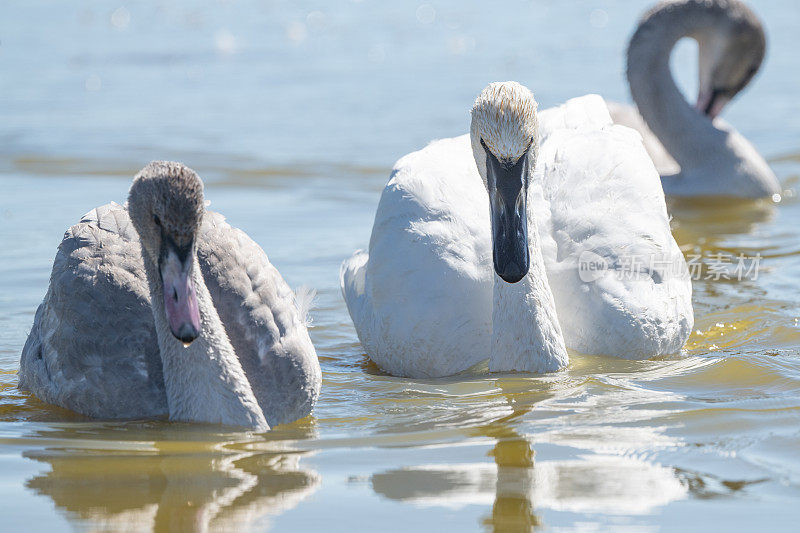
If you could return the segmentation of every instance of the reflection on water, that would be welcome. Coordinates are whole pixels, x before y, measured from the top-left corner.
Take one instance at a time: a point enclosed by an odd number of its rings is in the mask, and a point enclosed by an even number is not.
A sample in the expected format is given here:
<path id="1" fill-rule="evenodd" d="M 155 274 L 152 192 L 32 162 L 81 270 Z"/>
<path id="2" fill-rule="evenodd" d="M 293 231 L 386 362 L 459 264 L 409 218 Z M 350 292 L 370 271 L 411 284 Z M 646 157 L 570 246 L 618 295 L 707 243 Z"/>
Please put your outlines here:
<path id="1" fill-rule="evenodd" d="M 763 251 L 765 268 L 757 280 L 718 282 L 700 279 L 695 284 L 696 329 L 684 353 L 641 362 L 573 353 L 568 370 L 551 375 L 487 374 L 485 364 L 453 378 L 414 381 L 384 375 L 363 356 L 340 298 L 335 273 L 342 256 L 360 244 L 359 231 L 369 227 L 374 196 L 360 193 L 361 175 L 333 182 L 310 171 L 302 186 L 289 185 L 293 177 L 268 177 L 275 186 L 243 188 L 213 179 L 206 192 L 214 208 L 226 213 L 264 246 L 294 286 L 306 280 L 320 289 L 311 333 L 323 363 L 324 390 L 313 417 L 262 435 L 232 435 L 163 422 L 97 423 L 44 404 L 15 389 L 18 352 L 44 288 L 58 235 L 51 226 L 64 226 L 75 217 L 37 199 L 44 188 L 76 211 L 125 195 L 126 182 L 115 178 L 35 178 L 39 188 L 15 187 L 13 180 L 0 177 L 0 186 L 12 194 L 0 199 L 0 211 L 12 211 L 15 227 L 29 228 L 32 244 L 24 256 L 11 249 L 0 249 L 0 284 L 13 280 L 14 299 L 2 299 L 11 286 L 0 287 L 2 370 L 0 374 L 0 448 L 7 449 L 5 468 L 35 464 L 39 470 L 19 475 L 19 484 L 0 484 L 0 497 L 38 513 L 44 498 L 70 523 L 93 529 L 252 528 L 304 529 L 328 526 L 332 515 L 351 529 L 409 520 L 408 506 L 422 525 L 447 515 L 455 528 L 510 530 L 567 525 L 575 521 L 643 527 L 686 516 L 704 517 L 709 511 L 690 502 L 715 500 L 716 524 L 748 524 L 744 509 L 762 508 L 778 523 L 787 523 L 795 510 L 783 502 L 800 496 L 800 397 L 799 256 L 795 249 L 800 211 L 797 203 L 720 205 L 717 209 L 687 203 L 674 209 L 680 245 L 701 248 L 704 258 L 718 250 L 747 253 Z M 283 228 L 306 234 L 322 233 L 317 247 L 307 247 Z M 32 266 L 20 269 L 2 258 L 22 257 Z M 0 225 L 0 240 L 11 238 L 9 226 Z"/>
<path id="2" fill-rule="evenodd" d="M 571 426 L 536 432 L 533 436 L 521 436 L 514 427 L 516 421 L 534 409 L 564 408 L 566 399 L 553 397 L 525 402 L 521 388 L 498 379 L 503 396 L 513 413 L 477 429 L 475 434 L 494 440 L 494 445 L 487 453 L 495 463 L 431 464 L 391 469 L 374 474 L 371 479 L 373 490 L 381 496 L 422 507 L 435 506 L 458 509 L 471 505 L 492 505 L 492 513 L 481 522 L 497 531 L 528 529 L 543 524 L 539 514 L 544 509 L 591 515 L 643 515 L 671 502 L 685 497 L 687 488 L 673 470 L 635 456 L 644 441 L 650 446 L 677 448 L 681 443 L 665 435 L 663 428 L 638 428 L 624 427 L 637 419 L 637 415 L 619 412 L 614 416 L 602 416 L 603 404 L 630 405 L 634 402 L 606 394 L 599 403 L 596 397 L 573 401 L 565 414 L 570 413 L 599 418 L 599 424 L 578 434 Z M 535 461 L 535 443 L 583 451 L 576 459 Z M 664 402 L 667 398 L 676 399 L 675 395 L 640 391 L 639 397 Z M 623 376 L 612 379 L 621 390 Z M 630 395 L 631 391 L 620 390 L 618 396 Z M 605 406 L 609 413 L 615 409 Z"/>
<path id="3" fill-rule="evenodd" d="M 27 250 L 30 269 L 16 269 L 0 259 L 0 280 L 13 278 L 17 297 L 4 303 L 0 408 L 0 447 L 8 449 L 6 468 L 35 464 L 40 470 L 23 475 L 0 496 L 37 513 L 44 498 L 70 523 L 93 529 L 260 529 L 267 527 L 306 529 L 331 525 L 324 517 L 336 516 L 345 529 L 408 521 L 410 505 L 421 525 L 447 515 L 454 528 L 511 530 L 568 525 L 575 521 L 643 527 L 674 517 L 707 515 L 688 502 L 715 500 L 716 523 L 747 524 L 747 506 L 765 509 L 777 524 L 790 519 L 794 509 L 782 502 L 800 495 L 800 401 L 798 256 L 788 235 L 796 235 L 800 213 L 796 203 L 725 206 L 730 225 L 705 206 L 685 205 L 674 210 L 682 246 L 700 246 L 704 252 L 764 250 L 766 268 L 758 280 L 719 282 L 700 279 L 695 284 L 696 329 L 684 353 L 642 362 L 573 354 L 568 370 L 551 375 L 487 374 L 485 364 L 454 378 L 412 381 L 384 375 L 362 355 L 339 295 L 335 273 L 342 255 L 358 245 L 360 227 L 369 225 L 374 197 L 357 193 L 362 176 L 334 182 L 309 173 L 307 188 L 287 185 L 293 177 L 269 177 L 277 186 L 247 188 L 212 182 L 207 192 L 214 208 L 226 213 L 263 245 L 294 286 L 306 280 L 320 289 L 311 333 L 322 360 L 325 387 L 313 417 L 262 435 L 229 435 L 163 422 L 97 423 L 45 405 L 15 389 L 17 354 L 44 288 L 57 237 L 51 226 L 65 225 L 74 217 L 37 202 L 38 189 L 15 188 L 0 176 L 0 186 L 13 194 L 0 199 L 0 212 L 28 204 L 29 211 L 13 210 L 14 221 L 44 242 Z M 124 195 L 126 183 L 114 178 L 94 177 L 75 182 L 41 176 L 36 182 L 76 210 Z M 308 248 L 280 228 L 323 235 L 319 247 Z M 712 230 L 702 243 L 692 242 L 705 224 Z M 9 238 L 9 227 L 0 225 L 0 240 Z M 23 486 L 34 501 L 15 496 Z M 18 252 L 0 249 L 1 259 Z"/>
<path id="4" fill-rule="evenodd" d="M 92 440 L 91 447 L 76 447 L 74 427 L 63 433 L 48 431 L 38 437 L 45 440 L 60 439 L 66 447 L 50 447 L 23 452 L 23 456 L 48 466 L 50 470 L 27 481 L 26 487 L 50 499 L 70 516 L 96 530 L 143 530 L 151 529 L 175 531 L 238 530 L 245 528 L 262 529 L 269 524 L 269 517 L 292 508 L 316 489 L 320 481 L 318 474 L 301 466 L 302 453 L 288 451 L 258 452 L 241 452 L 244 442 L 188 441 L 125 442 Z M 87 433 L 97 433 L 90 428 Z"/>
<path id="5" fill-rule="evenodd" d="M 534 468 L 534 453 L 530 442 L 521 436 L 509 437 L 498 440 L 491 453 L 496 463 L 495 495 L 491 515 L 483 519 L 484 525 L 491 526 L 494 531 L 529 530 L 535 526 L 542 525 L 542 518 L 534 513 L 537 507 L 543 507 L 536 493 L 535 477 L 539 467 Z"/>
<path id="6" fill-rule="evenodd" d="M 770 222 L 776 215 L 777 209 L 772 200 L 744 200 L 727 198 L 718 200 L 706 199 L 673 198 L 669 200 L 668 208 L 673 218 L 673 233 L 684 253 L 691 252 L 716 251 L 725 237 L 738 234 L 744 235 L 752 233 L 759 225 Z"/>
<path id="7" fill-rule="evenodd" d="M 536 511 L 547 509 L 592 515 L 642 515 L 651 513 L 659 507 L 686 496 L 687 486 L 674 470 L 636 458 L 607 455 L 587 456 L 577 460 L 535 462 L 533 446 L 529 440 L 518 437 L 499 441 L 490 452 L 495 459 L 494 465 L 484 463 L 462 464 L 422 465 L 387 471 L 372 475 L 372 486 L 374 491 L 384 497 L 419 506 L 440 506 L 457 509 L 469 505 L 492 505 L 492 513 L 482 521 L 498 531 L 542 525 L 542 520 Z"/>
<path id="8" fill-rule="evenodd" d="M 516 79 L 532 87 L 543 108 L 590 91 L 621 102 L 628 98 L 623 74 L 625 41 L 639 15 L 653 1 L 553 2 L 502 1 L 488 5 L 445 0 L 430 2 L 252 2 L 129 2 L 122 8 L 100 2 L 30 2 L 5 5 L 0 30 L 0 314 L 0 502 L 5 530 L 40 529 L 377 530 L 529 530 L 533 528 L 792 530 L 800 517 L 800 256 L 800 131 L 796 43 L 799 11 L 793 0 L 776 0 L 755 5 L 768 30 L 770 50 L 762 73 L 724 115 L 766 156 L 785 187 L 779 202 L 670 200 L 673 228 L 681 249 L 704 266 L 694 284 L 695 330 L 683 353 L 641 362 L 572 354 L 568 370 L 547 376 L 488 374 L 485 364 L 448 380 L 408 380 L 385 375 L 364 356 L 341 298 L 337 275 L 342 259 L 368 243 L 375 207 L 394 160 L 433 139 L 467 132 L 469 107 L 477 91 L 491 80 Z M 217 433 L 214 429 L 161 422 L 97 422 L 42 403 L 15 389 L 19 354 L 46 287 L 55 250 L 64 230 L 92 207 L 125 198 L 132 174 L 152 158 L 180 159 L 201 173 L 211 206 L 254 237 L 293 287 L 311 285 L 319 291 L 311 335 L 321 360 L 324 384 L 313 416 L 263 435 Z M 757 278 L 710 280 L 711 264 L 718 254 L 761 256 Z M 697 76 L 685 61 L 675 61 L 679 80 Z"/>

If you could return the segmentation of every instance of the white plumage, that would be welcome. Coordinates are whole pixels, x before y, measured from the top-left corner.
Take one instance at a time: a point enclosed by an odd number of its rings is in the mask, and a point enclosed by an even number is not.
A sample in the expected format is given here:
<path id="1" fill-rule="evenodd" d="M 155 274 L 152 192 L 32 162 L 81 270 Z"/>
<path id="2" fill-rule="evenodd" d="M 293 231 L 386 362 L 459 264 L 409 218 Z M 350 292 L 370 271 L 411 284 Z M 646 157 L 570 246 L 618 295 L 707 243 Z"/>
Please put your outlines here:
<path id="1" fill-rule="evenodd" d="M 635 358 L 678 352 L 690 334 L 693 323 L 690 282 L 682 254 L 672 236 L 659 177 L 636 132 L 613 124 L 601 97 L 590 95 L 539 113 L 539 155 L 528 194 L 528 214 L 546 270 L 566 346 L 576 351 Z M 493 278 L 490 209 L 486 188 L 476 165 L 469 135 L 434 141 L 422 150 L 406 155 L 397 162 L 378 205 L 368 252 L 358 251 L 341 266 L 341 287 L 359 337 L 368 355 L 383 369 L 395 375 L 428 377 L 454 374 L 490 357 L 493 349 Z M 594 274 L 591 282 L 580 281 L 579 261 L 599 258 L 609 268 Z M 523 342 L 531 325 L 523 320 L 494 325 Z M 564 365 L 531 365 L 530 371 L 552 370 Z M 519 297 L 539 299 L 539 295 L 530 292 Z"/>

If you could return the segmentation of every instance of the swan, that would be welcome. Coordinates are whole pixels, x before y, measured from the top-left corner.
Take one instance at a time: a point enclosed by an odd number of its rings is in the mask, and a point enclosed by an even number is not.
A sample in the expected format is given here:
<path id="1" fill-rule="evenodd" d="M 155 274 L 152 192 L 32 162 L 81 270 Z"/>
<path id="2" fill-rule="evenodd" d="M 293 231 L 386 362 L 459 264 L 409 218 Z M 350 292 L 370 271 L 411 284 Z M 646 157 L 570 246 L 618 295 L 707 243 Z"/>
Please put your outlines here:
<path id="1" fill-rule="evenodd" d="M 92 210 L 67 231 L 57 251 L 48 288 L 22 352 L 18 386 L 42 400 L 99 419 L 168 417 L 172 420 L 211 423 L 262 430 L 303 417 L 313 409 L 322 382 L 319 364 L 305 324 L 304 314 L 288 286 L 258 245 L 240 230 L 230 226 L 221 215 L 205 210 L 202 181 L 195 172 L 179 163 L 153 161 L 134 178 L 126 207 L 111 203 Z"/>
<path id="2" fill-rule="evenodd" d="M 439 140 L 398 160 L 380 197 L 367 253 L 360 250 L 342 264 L 339 284 L 359 338 L 368 356 L 389 374 L 412 377 L 438 377 L 458 373 L 488 358 L 489 371 L 552 372 L 568 364 L 567 347 L 582 352 L 639 358 L 679 351 L 692 329 L 691 285 L 683 257 L 672 236 L 659 177 L 636 132 L 612 123 L 604 100 L 596 94 L 574 99 L 561 106 L 538 113 L 535 99 L 529 90 L 516 82 L 498 82 L 483 89 L 472 108 L 470 134 Z"/>
<path id="3" fill-rule="evenodd" d="M 781 192 L 780 183 L 764 159 L 744 137 L 718 116 L 723 109 L 751 80 L 759 68 L 765 53 L 766 41 L 762 26 L 755 14 L 739 0 L 671 0 L 659 3 L 644 15 L 629 43 L 627 54 L 627 74 L 632 97 L 638 108 L 609 102 L 609 109 L 615 123 L 626 125 L 639 131 L 661 175 L 665 193 L 674 196 L 729 196 L 747 198 L 771 197 Z M 697 40 L 699 55 L 699 91 L 696 105 L 692 106 L 683 98 L 670 73 L 669 58 L 674 45 L 684 36 Z"/>

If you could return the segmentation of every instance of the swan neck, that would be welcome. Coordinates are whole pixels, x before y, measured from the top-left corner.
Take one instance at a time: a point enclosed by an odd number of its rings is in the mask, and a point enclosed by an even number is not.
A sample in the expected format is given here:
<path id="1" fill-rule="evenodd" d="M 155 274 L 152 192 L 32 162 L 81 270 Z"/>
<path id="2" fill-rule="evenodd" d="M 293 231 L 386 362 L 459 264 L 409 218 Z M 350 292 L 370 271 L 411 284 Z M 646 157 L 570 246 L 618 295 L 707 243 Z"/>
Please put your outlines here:
<path id="1" fill-rule="evenodd" d="M 724 148 L 724 140 L 710 120 L 695 109 L 685 98 L 674 81 L 669 64 L 671 53 L 677 42 L 684 37 L 697 37 L 704 33 L 713 31 L 713 22 L 703 13 L 696 13 L 689 17 L 686 11 L 665 9 L 645 18 L 640 24 L 630 42 L 627 55 L 627 74 L 632 97 L 643 119 L 666 149 L 681 167 L 682 172 L 691 167 L 701 166 L 710 150 L 716 151 Z"/>
<path id="2" fill-rule="evenodd" d="M 512 284 L 504 281 L 495 272 L 494 277 L 492 322 L 492 343 L 489 367 L 490 371 L 523 371 L 544 373 L 559 370 L 567 365 L 568 357 L 556 311 L 554 298 L 548 281 L 534 217 L 528 216 L 529 230 L 529 250 L 530 256 L 529 271 L 521 281 Z"/>
<path id="3" fill-rule="evenodd" d="M 158 341 L 161 357 L 170 419 L 177 421 L 204 422 L 262 430 L 270 429 L 226 333 L 202 276 L 198 260 L 195 255 L 192 274 L 199 307 L 201 329 L 199 337 L 187 346 L 173 336 L 168 325 L 164 306 L 163 289 L 156 265 L 149 261 L 145 262 Z"/>

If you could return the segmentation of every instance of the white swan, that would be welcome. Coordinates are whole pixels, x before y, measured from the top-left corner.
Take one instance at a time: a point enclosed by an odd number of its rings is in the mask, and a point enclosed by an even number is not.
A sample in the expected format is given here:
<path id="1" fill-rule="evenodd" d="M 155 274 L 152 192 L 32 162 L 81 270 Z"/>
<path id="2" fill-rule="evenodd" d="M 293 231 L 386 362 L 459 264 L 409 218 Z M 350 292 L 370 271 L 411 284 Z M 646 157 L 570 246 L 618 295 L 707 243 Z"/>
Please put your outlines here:
<path id="1" fill-rule="evenodd" d="M 691 285 L 682 255 L 671 234 L 660 180 L 635 131 L 612 124 L 604 101 L 596 95 L 582 97 L 540 114 L 538 137 L 536 103 L 530 91 L 515 82 L 490 84 L 473 106 L 471 135 L 436 141 L 398 161 L 383 192 L 375 218 L 368 254 L 360 250 L 342 264 L 340 280 L 344 298 L 365 351 L 382 369 L 398 376 L 433 377 L 454 374 L 488 358 L 490 370 L 554 371 L 568 364 L 565 346 L 587 353 L 600 353 L 635 358 L 679 351 L 692 328 Z M 582 283 L 578 265 L 584 260 L 606 268 L 584 274 Z"/>
<path id="2" fill-rule="evenodd" d="M 204 210 L 202 182 L 193 171 L 175 162 L 152 162 L 137 175 L 129 192 L 128 209 L 112 203 L 93 210 L 67 231 L 55 258 L 48 291 L 37 312 L 20 360 L 19 387 L 46 401 L 96 418 L 147 418 L 168 415 L 171 420 L 206 422 L 260 429 L 301 418 L 311 411 L 318 396 L 321 380 L 319 363 L 294 295 L 261 249 L 245 233 L 228 225 L 220 215 Z"/>
<path id="3" fill-rule="evenodd" d="M 750 198 L 769 197 L 781 192 L 780 184 L 769 166 L 753 146 L 731 126 L 717 116 L 728 102 L 749 83 L 761 64 L 765 51 L 765 36 L 759 20 L 749 8 L 738 0 L 672 0 L 661 2 L 645 14 L 630 42 L 627 55 L 627 74 L 632 96 L 638 108 L 610 103 L 609 108 L 614 122 L 637 129 L 643 136 L 645 145 L 662 177 L 664 192 L 676 196 L 728 196 Z M 669 65 L 670 54 L 676 42 L 685 36 L 697 40 L 699 55 L 699 94 L 696 106 L 691 106 L 684 98 L 673 80 Z"/>

